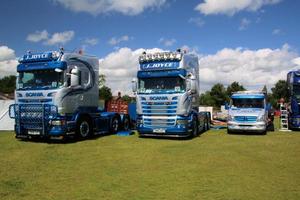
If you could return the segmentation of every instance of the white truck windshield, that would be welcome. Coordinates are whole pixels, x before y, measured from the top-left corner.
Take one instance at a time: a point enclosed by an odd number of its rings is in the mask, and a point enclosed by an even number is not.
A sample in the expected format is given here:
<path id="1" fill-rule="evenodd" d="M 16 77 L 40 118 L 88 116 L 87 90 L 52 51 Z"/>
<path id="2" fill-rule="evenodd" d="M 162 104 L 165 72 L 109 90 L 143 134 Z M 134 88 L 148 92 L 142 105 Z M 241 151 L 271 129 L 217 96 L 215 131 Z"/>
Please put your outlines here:
<path id="1" fill-rule="evenodd" d="M 23 89 L 53 89 L 58 88 L 62 86 L 64 82 L 64 77 L 63 72 L 56 72 L 53 70 L 40 70 L 36 71 L 21 72 L 19 73 L 18 82 L 18 89 L 22 90 Z"/>
<path id="2" fill-rule="evenodd" d="M 264 99 L 262 98 L 257 98 L 259 99 L 253 98 L 233 98 L 232 100 L 231 107 L 238 108 L 259 108 L 263 109 L 264 107 Z"/>
<path id="3" fill-rule="evenodd" d="M 138 82 L 138 84 L 139 88 L 138 93 L 150 93 L 181 93 L 185 92 L 186 86 L 185 81 L 180 77 L 158 77 L 154 78 L 140 78 Z"/>

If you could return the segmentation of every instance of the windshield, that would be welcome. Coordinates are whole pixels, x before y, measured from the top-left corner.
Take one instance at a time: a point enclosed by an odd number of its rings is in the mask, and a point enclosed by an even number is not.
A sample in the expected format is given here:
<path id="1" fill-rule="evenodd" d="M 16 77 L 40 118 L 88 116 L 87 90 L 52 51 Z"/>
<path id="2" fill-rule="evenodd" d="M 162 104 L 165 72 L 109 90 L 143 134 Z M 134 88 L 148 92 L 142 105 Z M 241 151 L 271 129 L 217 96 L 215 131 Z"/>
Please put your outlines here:
<path id="1" fill-rule="evenodd" d="M 63 72 L 56 72 L 53 70 L 41 70 L 37 71 L 19 72 L 18 85 L 18 89 L 54 89 L 58 88 L 63 85 L 64 79 Z"/>
<path id="2" fill-rule="evenodd" d="M 300 85 L 293 85 L 293 95 L 297 100 L 299 103 L 300 99 Z"/>
<path id="3" fill-rule="evenodd" d="M 263 109 L 264 107 L 264 99 L 262 98 L 257 99 L 255 98 L 249 98 L 237 99 L 233 98 L 231 102 L 231 107 L 236 108 L 259 108 Z"/>
<path id="4" fill-rule="evenodd" d="M 154 93 L 181 93 L 185 92 L 186 84 L 185 85 L 185 80 L 180 77 L 156 77 L 154 78 L 140 78 L 138 82 L 138 93 L 145 93 L 149 94 Z"/>

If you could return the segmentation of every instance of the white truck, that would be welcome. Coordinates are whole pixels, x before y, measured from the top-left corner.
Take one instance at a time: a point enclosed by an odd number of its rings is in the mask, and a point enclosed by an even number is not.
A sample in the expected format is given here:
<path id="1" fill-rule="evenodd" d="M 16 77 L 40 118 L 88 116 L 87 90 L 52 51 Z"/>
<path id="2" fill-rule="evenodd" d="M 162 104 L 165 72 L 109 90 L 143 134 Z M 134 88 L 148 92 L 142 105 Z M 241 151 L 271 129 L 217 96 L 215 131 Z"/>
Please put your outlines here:
<path id="1" fill-rule="evenodd" d="M 176 52 L 168 52 L 148 53 L 144 52 L 139 58 L 139 62 L 140 68 L 137 73 L 137 80 L 133 79 L 133 91 L 136 92 L 137 122 L 136 126 L 140 136 L 149 136 L 184 137 L 197 136 L 199 132 L 209 129 L 209 118 L 208 113 L 204 112 L 198 113 L 199 101 L 199 73 L 198 56 L 177 50 Z"/>
<path id="2" fill-rule="evenodd" d="M 122 125 L 126 129 L 128 129 L 129 116 L 111 112 L 106 112 L 98 108 L 99 91 L 98 84 L 99 61 L 96 57 L 84 55 L 77 53 L 66 53 L 62 51 L 55 51 L 39 53 L 28 53 L 21 58 L 17 67 L 17 81 L 15 95 L 15 104 L 11 105 L 9 111 L 10 117 L 15 119 L 15 132 L 17 138 L 30 138 L 34 137 L 53 138 L 63 138 L 66 136 L 74 135 L 80 138 L 86 138 L 94 134 L 115 133 L 119 130 Z"/>
<path id="3" fill-rule="evenodd" d="M 264 92 L 256 91 L 240 91 L 232 94 L 230 104 L 228 108 L 227 133 L 240 132 L 252 132 L 257 133 L 266 134 L 267 130 L 274 130 L 273 120 L 270 111 L 270 107 L 267 102 L 266 95 Z"/>

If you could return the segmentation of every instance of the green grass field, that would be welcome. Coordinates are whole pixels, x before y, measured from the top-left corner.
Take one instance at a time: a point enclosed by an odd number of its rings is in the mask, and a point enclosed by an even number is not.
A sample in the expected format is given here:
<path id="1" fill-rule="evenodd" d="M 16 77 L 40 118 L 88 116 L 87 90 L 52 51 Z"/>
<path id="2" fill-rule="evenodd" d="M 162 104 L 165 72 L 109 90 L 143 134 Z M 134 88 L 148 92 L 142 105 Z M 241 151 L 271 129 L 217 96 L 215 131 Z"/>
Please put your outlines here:
<path id="1" fill-rule="evenodd" d="M 300 200 L 300 132 L 271 132 L 264 136 L 254 135 L 227 135 L 224 130 L 211 130 L 191 140 L 148 139 L 140 138 L 136 135 L 125 137 L 115 135 L 100 137 L 94 139 L 66 144 L 60 143 L 27 142 L 16 140 L 12 132 L 6 132 L 0 133 L 0 199 L 28 199 L 33 200 L 62 199 L 138 199 L 209 199 L 232 200 L 247 199 L 276 200 Z"/>

